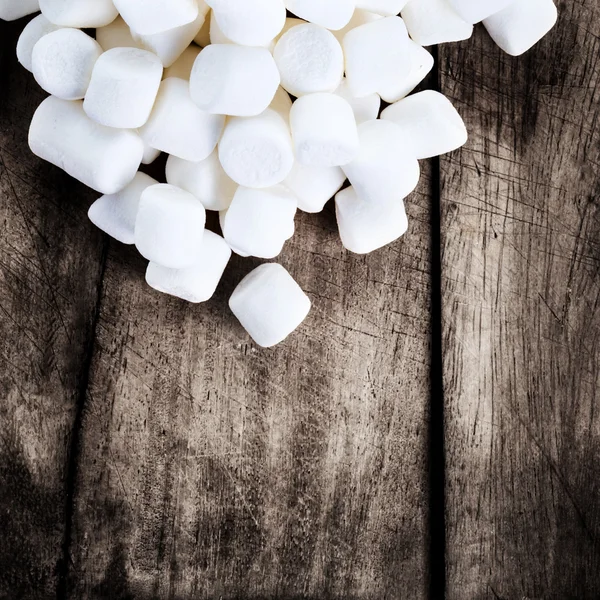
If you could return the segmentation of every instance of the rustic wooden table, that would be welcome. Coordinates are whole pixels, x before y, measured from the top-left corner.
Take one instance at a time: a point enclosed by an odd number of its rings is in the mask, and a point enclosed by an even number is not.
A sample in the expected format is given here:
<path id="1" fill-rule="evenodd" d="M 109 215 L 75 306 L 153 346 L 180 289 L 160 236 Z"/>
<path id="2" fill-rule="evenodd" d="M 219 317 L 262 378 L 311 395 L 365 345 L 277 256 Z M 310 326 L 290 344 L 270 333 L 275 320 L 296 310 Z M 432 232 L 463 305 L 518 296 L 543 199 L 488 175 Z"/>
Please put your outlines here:
<path id="1" fill-rule="evenodd" d="M 268 351 L 255 348 L 225 307 L 229 293 L 256 262 L 236 258 L 214 301 L 195 307 L 151 291 L 143 283 L 144 265 L 132 250 L 107 240 L 87 222 L 86 209 L 96 195 L 30 154 L 26 141 L 28 124 L 43 95 L 13 56 L 20 24 L 0 26 L 0 391 L 0 597 L 8 599 L 361 599 L 555 599 L 600 597 L 600 255 L 600 6 L 596 0 L 561 0 L 559 27 L 530 53 L 516 60 L 499 52 L 480 27 L 469 42 L 439 47 L 433 82 L 456 103 L 472 135 L 464 149 L 426 165 L 422 186 L 409 200 L 410 230 L 400 242 L 364 258 L 344 252 L 337 238 L 333 211 L 298 217 L 298 231 L 281 258 L 315 303 L 310 317 L 287 343 Z"/>

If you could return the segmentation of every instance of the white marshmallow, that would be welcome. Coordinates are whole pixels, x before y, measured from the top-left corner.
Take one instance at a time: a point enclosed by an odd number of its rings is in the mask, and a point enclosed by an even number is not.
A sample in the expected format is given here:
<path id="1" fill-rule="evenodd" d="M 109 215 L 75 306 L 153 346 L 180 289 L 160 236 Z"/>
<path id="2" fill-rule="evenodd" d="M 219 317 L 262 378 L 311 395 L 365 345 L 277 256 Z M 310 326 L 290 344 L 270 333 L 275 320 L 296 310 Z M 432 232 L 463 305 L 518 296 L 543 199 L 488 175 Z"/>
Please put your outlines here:
<path id="1" fill-rule="evenodd" d="M 355 9 L 355 0 L 285 0 L 287 9 L 300 18 L 311 22 L 331 30 L 338 30 L 344 27 L 351 19 Z"/>
<path id="2" fill-rule="evenodd" d="M 335 90 L 335 94 L 347 101 L 350 105 L 353 111 L 357 125 L 366 121 L 373 120 L 378 117 L 381 104 L 380 96 L 376 93 L 370 94 L 361 98 L 357 98 L 353 96 L 347 81 L 345 77 L 339 87 Z"/>
<path id="3" fill-rule="evenodd" d="M 42 102 L 34 114 L 29 131 L 29 145 L 34 154 L 66 171 L 71 176 L 103 194 L 113 194 L 121 190 L 132 181 L 140 164 L 143 153 L 143 143 L 135 132 L 128 130 L 117 130 L 100 125 L 88 118 L 84 111 L 82 102 L 70 102 L 51 96 Z"/>
<path id="4" fill-rule="evenodd" d="M 102 53 L 101 46 L 93 39 L 78 29 L 64 28 L 52 32 L 42 37 L 35 45 L 32 52 L 32 72 L 37 83 L 47 92 L 59 98 L 67 100 L 75 100 L 84 98 L 90 82 L 94 65 Z"/>
<path id="5" fill-rule="evenodd" d="M 211 11 L 210 16 L 210 44 L 231 44 L 235 42 L 227 38 L 220 28 L 216 19 L 214 11 Z"/>
<path id="6" fill-rule="evenodd" d="M 285 179 L 293 166 L 294 160 L 291 137 L 286 122 L 278 113 L 271 109 L 268 109 L 256 117 L 234 117 L 228 120 L 219 145 L 219 159 L 227 175 L 240 185 L 253 188 L 266 188 L 277 184 Z"/>
<path id="7" fill-rule="evenodd" d="M 235 116 L 256 116 L 268 108 L 274 97 L 280 82 L 279 72 L 271 53 L 265 48 L 240 46 L 232 44 L 214 44 L 203 49 L 194 64 L 190 79 L 190 89 L 191 97 L 201 109 L 214 114 L 223 114 Z"/>
<path id="8" fill-rule="evenodd" d="M 39 0 L 0 0 L 0 20 L 11 21 L 16 20 L 40 10 L 39 5 Z"/>
<path id="9" fill-rule="evenodd" d="M 179 58 L 169 67 L 165 71 L 163 77 L 165 79 L 169 77 L 175 77 L 186 80 L 189 80 L 194 63 L 201 50 L 201 48 L 192 44 L 186 48 Z"/>
<path id="10" fill-rule="evenodd" d="M 161 292 L 195 303 L 208 301 L 214 294 L 231 256 L 231 250 L 222 237 L 206 229 L 202 238 L 200 251 L 193 265 L 182 269 L 170 269 L 151 262 L 148 266 L 146 273 L 146 281 L 153 288 Z"/>
<path id="11" fill-rule="evenodd" d="M 206 218 L 205 210 L 201 203 L 189 193 L 174 186 L 165 184 L 159 184 L 147 187 L 141 195 L 135 226 L 135 243 L 138 250 L 146 259 L 165 267 L 175 269 L 191 267 L 200 255 Z"/>
<path id="12" fill-rule="evenodd" d="M 242 187 L 238 188 L 223 220 L 223 235 L 230 246 L 248 255 L 264 258 L 273 258 L 280 253 L 286 240 L 294 234 L 294 219 L 297 208 L 296 196 L 283 186 L 275 186 L 270 188 L 260 190 Z"/>
<path id="13" fill-rule="evenodd" d="M 215 18 L 221 31 L 226 38 L 237 44 L 249 46 L 266 46 L 277 36 L 284 26 L 286 17 L 286 12 L 283 0 L 207 0 L 207 4 L 211 6 Z"/>
<path id="14" fill-rule="evenodd" d="M 65 27 L 84 28 L 92 28 L 105 26 L 112 22 L 118 15 L 117 10 L 111 0 L 39 0 L 40 9 L 46 18 L 57 25 Z"/>
<path id="15" fill-rule="evenodd" d="M 271 347 L 281 342 L 293 332 L 305 319 L 311 308 L 310 300 L 285 268 L 275 263 L 270 263 L 259 266 L 243 279 L 234 291 L 229 301 L 229 307 L 245 329 L 257 344 L 263 347 Z"/>
<path id="16" fill-rule="evenodd" d="M 344 67 L 344 60 L 341 46 L 332 33 L 320 26 L 310 23 L 293 27 L 279 39 L 274 50 L 274 58 L 281 75 L 281 85 L 291 94 L 298 97 L 306 94 L 320 92 L 332 92 L 338 87 L 342 79 Z"/>
<path id="17" fill-rule="evenodd" d="M 286 90 L 279 86 L 271 103 L 270 108 L 278 113 L 289 124 L 289 117 L 292 105 L 292 100 Z"/>
<path id="18" fill-rule="evenodd" d="M 118 128 L 139 128 L 147 122 L 153 107 L 161 81 L 163 70 L 161 62 L 157 56 L 147 51 L 134 48 L 114 48 L 102 54 L 95 65 L 83 105 L 87 115 L 95 121 L 106 126 Z"/>
<path id="19" fill-rule="evenodd" d="M 359 198 L 353 187 L 349 187 L 338 193 L 335 199 L 336 213 L 341 241 L 345 248 L 356 254 L 366 254 L 387 245 L 399 238 L 407 231 L 408 223 L 403 200 L 397 200 L 375 204 Z"/>
<path id="20" fill-rule="evenodd" d="M 381 118 L 396 123 L 402 130 L 403 135 L 418 159 L 424 159 L 450 152 L 464 145 L 468 138 L 467 130 L 462 119 L 452 104 L 444 95 L 432 90 L 427 90 L 408 97 L 386 108 L 382 113 Z"/>
<path id="21" fill-rule="evenodd" d="M 145 143 L 144 144 L 144 151 L 142 160 L 142 164 L 148 165 L 153 163 L 161 154 L 161 151 L 152 147 Z"/>
<path id="22" fill-rule="evenodd" d="M 238 187 L 227 175 L 220 164 L 216 150 L 204 160 L 199 162 L 191 162 L 172 156 L 168 158 L 166 166 L 166 176 L 167 182 L 187 191 L 195 196 L 204 206 L 208 210 L 220 211 L 228 208 Z"/>
<path id="23" fill-rule="evenodd" d="M 32 71 L 32 55 L 34 46 L 41 38 L 50 33 L 59 29 L 60 27 L 48 21 L 44 15 L 40 14 L 29 22 L 23 30 L 18 40 L 16 51 L 17 57 L 21 65 L 29 71 Z"/>
<path id="24" fill-rule="evenodd" d="M 131 183 L 119 192 L 101 197 L 92 204 L 87 215 L 94 225 L 118 241 L 130 245 L 135 243 L 135 225 L 141 194 L 149 186 L 159 184 L 153 178 L 143 173 L 138 172 Z"/>
<path id="25" fill-rule="evenodd" d="M 162 81 L 153 110 L 147 122 L 140 130 L 140 134 L 146 143 L 152 147 L 190 161 L 200 161 L 208 157 L 215 147 L 223 130 L 225 117 L 221 115 L 211 115 L 200 109 L 192 100 L 189 93 L 189 85 L 187 81 L 177 78 L 169 78 Z"/>
<path id="26" fill-rule="evenodd" d="M 518 0 L 506 8 L 483 21 L 485 27 L 492 38 L 501 49 L 513 56 L 521 55 L 529 49 L 546 35 L 550 31 L 557 21 L 557 10 L 553 0 Z"/>
<path id="27" fill-rule="evenodd" d="M 450 42 L 465 40 L 471 37 L 473 30 L 472 24 L 465 21 L 457 14 L 446 0 L 410 0 L 401 13 L 411 38 L 420 45 L 427 46 Z"/>
<path id="28" fill-rule="evenodd" d="M 344 36 L 343 45 L 346 61 L 346 75 L 352 94 L 356 97 L 363 97 L 387 88 L 397 80 L 407 76 L 411 69 L 410 56 L 408 52 L 408 44 L 409 40 L 405 25 L 400 17 L 386 17 L 358 27 L 350 31 Z"/>
<path id="29" fill-rule="evenodd" d="M 390 121 L 376 120 L 363 123 L 358 128 L 360 144 L 360 152 L 356 159 L 342 168 L 361 199 L 375 204 L 404 199 L 418 184 L 420 173 L 419 165 L 409 141 L 405 139 L 401 128 Z"/>
<path id="30" fill-rule="evenodd" d="M 290 173 L 282 184 L 294 193 L 298 201 L 298 209 L 308 213 L 317 213 L 322 211 L 325 205 L 341 188 L 346 178 L 345 174 L 340 167 L 309 167 L 296 162 Z"/>
<path id="31" fill-rule="evenodd" d="M 500 11 L 508 6 L 516 0 L 448 0 L 455 12 L 465 21 L 473 24 L 478 23 L 490 16 Z"/>
<path id="32" fill-rule="evenodd" d="M 197 0 L 113 0 L 115 6 L 122 17 L 133 31 L 140 35 L 151 35 L 188 24 L 196 20 L 200 11 Z"/>
<path id="33" fill-rule="evenodd" d="M 117 17 L 114 21 L 105 27 L 97 28 L 96 33 L 96 40 L 105 52 L 113 48 L 121 48 L 126 47 L 137 48 L 141 48 L 141 44 L 134 40 L 130 28 L 121 17 Z"/>
<path id="34" fill-rule="evenodd" d="M 318 93 L 304 96 L 294 102 L 290 114 L 290 124 L 295 154 L 297 161 L 305 165 L 327 167 L 339 166 L 349 163 L 357 154 L 359 149 L 357 127 L 352 108 L 347 101 L 337 95 L 329 93 Z"/>
<path id="35" fill-rule="evenodd" d="M 382 15 L 360 9 L 356 9 L 352 18 L 348 24 L 342 29 L 332 32 L 338 41 L 342 44 L 344 36 L 351 30 L 362 25 L 381 19 Z"/>
<path id="36" fill-rule="evenodd" d="M 397 16 L 407 3 L 408 0 L 356 0 L 356 5 L 357 9 L 362 9 L 377 14 L 385 16 Z"/>

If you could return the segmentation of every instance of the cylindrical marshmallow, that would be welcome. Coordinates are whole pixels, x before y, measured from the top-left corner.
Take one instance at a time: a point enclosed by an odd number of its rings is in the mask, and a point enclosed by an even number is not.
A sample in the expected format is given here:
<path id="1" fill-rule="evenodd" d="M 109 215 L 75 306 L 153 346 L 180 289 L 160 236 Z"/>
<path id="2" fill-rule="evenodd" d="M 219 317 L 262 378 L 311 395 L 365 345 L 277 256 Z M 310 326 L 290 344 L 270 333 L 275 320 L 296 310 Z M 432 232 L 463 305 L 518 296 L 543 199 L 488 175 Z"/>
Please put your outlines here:
<path id="1" fill-rule="evenodd" d="M 0 20 L 11 21 L 16 20 L 40 10 L 39 4 L 39 0 L 0 0 Z"/>
<path id="2" fill-rule="evenodd" d="M 32 55 L 35 44 L 44 36 L 60 28 L 60 27 L 48 21 L 44 15 L 40 14 L 29 22 L 23 30 L 18 40 L 16 51 L 17 57 L 21 65 L 29 71 L 32 71 Z"/>
<path id="3" fill-rule="evenodd" d="M 46 18 L 52 22 L 63 27 L 86 28 L 104 27 L 113 21 L 117 16 L 118 12 L 111 0 L 39 0 L 40 9 Z"/>
<path id="4" fill-rule="evenodd" d="M 185 25 L 196 20 L 199 13 L 199 8 L 197 0 L 113 0 L 115 6 L 122 17 L 133 31 L 140 35 L 150 35 Z"/>
<path id="5" fill-rule="evenodd" d="M 421 46 L 427 46 L 464 40 L 470 38 L 473 32 L 473 25 L 465 21 L 456 13 L 447 0 L 410 0 L 404 8 L 401 14 L 412 39 Z"/>
<path id="6" fill-rule="evenodd" d="M 352 17 L 355 9 L 355 0 L 285 0 L 287 9 L 300 18 L 311 22 L 331 30 L 338 30 L 346 26 Z"/>
<path id="7" fill-rule="evenodd" d="M 343 170 L 339 167 L 309 167 L 296 162 L 289 175 L 282 184 L 295 194 L 298 202 L 298 209 L 308 213 L 317 213 L 322 211 L 325 205 L 341 188 L 346 178 Z"/>

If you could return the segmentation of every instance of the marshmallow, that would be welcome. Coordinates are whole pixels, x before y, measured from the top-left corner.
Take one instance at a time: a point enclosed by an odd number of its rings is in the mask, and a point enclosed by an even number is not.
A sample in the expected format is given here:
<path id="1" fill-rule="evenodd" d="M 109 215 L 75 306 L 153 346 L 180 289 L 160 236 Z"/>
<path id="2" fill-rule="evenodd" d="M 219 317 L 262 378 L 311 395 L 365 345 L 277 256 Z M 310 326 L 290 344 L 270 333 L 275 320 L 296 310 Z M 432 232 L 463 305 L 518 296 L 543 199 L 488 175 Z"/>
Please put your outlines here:
<path id="1" fill-rule="evenodd" d="M 211 11 L 210 16 L 210 25 L 209 44 L 229 44 L 234 43 L 230 39 L 226 37 L 222 30 L 220 28 L 216 19 L 214 11 Z"/>
<path id="2" fill-rule="evenodd" d="M 294 157 L 290 133 L 284 118 L 272 109 L 268 109 L 256 117 L 234 117 L 228 120 L 219 145 L 219 159 L 227 175 L 240 185 L 253 188 L 266 188 L 279 183 L 287 177 L 294 163 Z"/>
<path id="3" fill-rule="evenodd" d="M 117 130 L 100 125 L 88 118 L 84 111 L 82 102 L 70 102 L 51 96 L 42 102 L 34 114 L 29 131 L 29 145 L 34 154 L 66 171 L 71 176 L 103 194 L 113 194 L 121 190 L 132 181 L 140 164 L 143 152 L 143 143 L 135 132 L 127 130 Z"/>
<path id="4" fill-rule="evenodd" d="M 378 249 L 394 241 L 400 237 L 407 231 L 408 223 L 403 200 L 397 200 L 375 204 L 359 198 L 353 187 L 349 187 L 338 193 L 335 198 L 336 214 L 341 241 L 344 247 L 354 253 L 365 254 Z"/>
<path id="5" fill-rule="evenodd" d="M 348 24 L 342 29 L 331 32 L 342 45 L 344 36 L 351 30 L 362 25 L 381 19 L 382 15 L 377 14 L 363 10 L 357 9 L 354 13 L 352 18 Z"/>
<path id="6" fill-rule="evenodd" d="M 220 211 L 228 208 L 238 187 L 227 175 L 220 164 L 216 149 L 209 157 L 199 162 L 191 162 L 172 156 L 168 158 L 166 166 L 166 176 L 167 182 L 187 191 L 196 197 L 204 206 L 208 210 Z"/>
<path id="7" fill-rule="evenodd" d="M 343 45 L 346 61 L 346 75 L 350 89 L 353 95 L 360 98 L 387 88 L 397 80 L 407 76 L 411 69 L 411 65 L 408 49 L 408 35 L 403 20 L 398 17 L 386 17 L 358 27 L 350 31 L 344 36 Z"/>
<path id="8" fill-rule="evenodd" d="M 457 14 L 465 21 L 473 24 L 478 23 L 502 10 L 514 2 L 516 0 L 447 0 Z"/>
<path id="9" fill-rule="evenodd" d="M 279 39 L 274 50 L 274 57 L 281 75 L 281 85 L 291 94 L 298 97 L 306 94 L 318 92 L 332 92 L 338 87 L 342 79 L 344 68 L 344 60 L 341 46 L 332 33 L 320 26 L 310 23 L 293 27 Z"/>
<path id="10" fill-rule="evenodd" d="M 221 228 L 221 232 L 225 230 L 225 226 L 227 213 L 227 209 L 219 211 L 219 223 Z M 249 257 L 250 255 L 228 244 L 232 251 L 238 255 L 245 258 Z"/>
<path id="11" fill-rule="evenodd" d="M 113 22 L 106 26 L 96 29 L 96 40 L 105 52 L 114 48 L 132 47 L 133 48 L 141 48 L 141 45 L 133 37 L 130 28 L 121 17 L 117 17 Z"/>
<path id="12" fill-rule="evenodd" d="M 279 86 L 271 103 L 270 108 L 278 113 L 289 124 L 289 117 L 292 105 L 292 100 L 286 90 Z"/>
<path id="13" fill-rule="evenodd" d="M 185 25 L 196 20 L 200 13 L 198 0 L 113 0 L 114 4 L 121 16 L 133 31 L 140 35 L 150 35 Z"/>
<path id="14" fill-rule="evenodd" d="M 465 21 L 455 12 L 447 0 L 410 0 L 401 13 L 411 38 L 417 43 L 423 46 L 437 45 L 443 43 L 464 40 L 470 38 L 473 32 L 473 25 Z"/>
<path id="15" fill-rule="evenodd" d="M 118 15 L 118 12 L 111 0 L 39 0 L 40 9 L 46 18 L 52 22 L 63 27 L 84 28 L 92 28 L 105 26 L 112 22 Z"/>
<path id="16" fill-rule="evenodd" d="M 271 54 L 267 49 L 258 47 L 247 47 L 230 44 L 213 44 L 202 50 L 193 67 L 190 79 L 190 93 L 192 98 L 200 108 L 210 113 L 237 116 L 255 116 L 263 112 L 271 103 L 279 86 L 280 79 L 276 64 Z"/>
<path id="17" fill-rule="evenodd" d="M 243 327 L 258 345 L 264 347 L 271 347 L 281 342 L 293 332 L 304 320 L 310 311 L 311 303 L 309 299 L 285 268 L 275 262 L 259 266 L 243 279 L 234 291 L 229 301 L 230 308 Z"/>
<path id="18" fill-rule="evenodd" d="M 186 80 L 189 80 L 194 63 L 202 48 L 194 45 L 189 45 L 184 51 L 178 59 L 169 67 L 165 71 L 163 77 L 165 79 L 169 77 L 175 77 Z"/>
<path id="19" fill-rule="evenodd" d="M 214 294 L 231 256 L 231 250 L 222 237 L 210 231 L 206 230 L 203 235 L 199 253 L 192 266 L 180 269 L 170 269 L 152 262 L 148 266 L 146 273 L 146 281 L 153 288 L 161 292 L 195 303 L 208 301 Z"/>
<path id="20" fill-rule="evenodd" d="M 279 255 L 285 243 L 294 233 L 294 219 L 297 208 L 297 201 L 295 196 L 283 186 L 275 186 L 270 188 L 257 190 L 243 187 L 238 188 L 223 220 L 223 235 L 230 246 L 239 250 L 245 254 L 262 258 L 273 258 Z"/>
<path id="21" fill-rule="evenodd" d="M 301 97 L 293 104 L 290 114 L 290 124 L 295 153 L 297 161 L 308 166 L 330 167 L 343 165 L 349 163 L 358 153 L 358 136 L 356 122 L 353 111 L 348 102 L 339 96 L 329 93 L 318 93 Z"/>
<path id="22" fill-rule="evenodd" d="M 40 10 L 39 5 L 39 0 L 0 0 L 0 20 L 11 21 L 16 20 Z"/>
<path id="23" fill-rule="evenodd" d="M 513 56 L 521 55 L 529 49 L 549 32 L 556 22 L 557 18 L 557 9 L 552 0 L 518 0 L 499 12 L 485 19 L 483 23 L 491 37 L 501 49 Z"/>
<path id="24" fill-rule="evenodd" d="M 424 159 L 450 152 L 464 145 L 468 138 L 467 130 L 462 119 L 452 104 L 444 95 L 432 90 L 427 90 L 408 97 L 386 108 L 382 113 L 381 118 L 396 123 L 402 130 L 403 136 L 410 146 L 417 159 Z"/>
<path id="25" fill-rule="evenodd" d="M 16 52 L 18 60 L 23 67 L 29 71 L 32 71 L 32 55 L 34 46 L 41 38 L 50 33 L 59 29 L 60 27 L 48 21 L 44 15 L 40 14 L 29 22 L 23 30 L 18 40 L 17 45 Z"/>
<path id="26" fill-rule="evenodd" d="M 359 98 L 353 96 L 347 81 L 345 77 L 339 87 L 335 90 L 335 94 L 347 101 L 351 107 L 357 124 L 360 124 L 366 121 L 377 119 L 381 104 L 381 100 L 379 95 L 375 93 Z"/>
<path id="27" fill-rule="evenodd" d="M 325 205 L 341 188 L 346 178 L 345 174 L 340 167 L 309 167 L 296 162 L 289 175 L 282 184 L 295 194 L 298 202 L 298 209 L 308 213 L 317 213 L 322 211 Z"/>
<path id="28" fill-rule="evenodd" d="M 414 190 L 419 180 L 420 172 L 419 165 L 409 141 L 405 139 L 402 129 L 397 125 L 389 121 L 377 120 L 364 123 L 358 127 L 360 146 L 360 152 L 356 159 L 342 168 L 361 200 L 377 204 L 395 200 L 401 200 Z"/>
<path id="29" fill-rule="evenodd" d="M 229 40 L 237 44 L 249 46 L 265 46 L 278 35 L 284 26 L 286 17 L 286 12 L 283 0 L 207 0 L 207 4 L 213 9 L 213 14 L 223 35 Z"/>
<path id="30" fill-rule="evenodd" d="M 397 16 L 407 3 L 408 0 L 356 0 L 356 5 L 357 9 L 362 9 L 377 14 L 385 16 Z M 472 0 L 476 2 L 481 0 Z"/>
<path id="31" fill-rule="evenodd" d="M 208 157 L 215 147 L 223 130 L 225 117 L 221 115 L 211 115 L 200 109 L 192 100 L 189 93 L 189 86 L 187 81 L 176 78 L 169 78 L 162 81 L 153 110 L 147 122 L 140 130 L 140 134 L 146 143 L 152 147 L 190 161 L 200 161 Z"/>
<path id="32" fill-rule="evenodd" d="M 160 155 L 161 151 L 152 147 L 145 143 L 144 144 L 144 151 L 142 159 L 142 164 L 148 165 L 153 163 Z"/>
<path id="33" fill-rule="evenodd" d="M 47 92 L 59 98 L 66 100 L 75 100 L 84 98 L 90 82 L 94 65 L 102 53 L 102 49 L 96 41 L 78 29 L 64 28 L 52 32 L 42 37 L 35 45 L 32 52 L 32 72 L 37 83 Z"/>
<path id="34" fill-rule="evenodd" d="M 158 57 L 147 51 L 134 48 L 114 48 L 102 54 L 95 64 L 90 84 L 83 105 L 87 115 L 95 121 L 106 126 L 118 128 L 139 128 L 147 122 L 153 107 L 161 81 L 163 70 L 162 65 Z"/>
<path id="35" fill-rule="evenodd" d="M 205 210 L 201 203 L 189 193 L 174 186 L 165 184 L 158 184 L 146 188 L 141 195 L 135 226 L 135 243 L 138 250 L 145 258 L 164 267 L 175 269 L 191 267 L 200 255 L 206 218 Z"/>
<path id="36" fill-rule="evenodd" d="M 94 225 L 118 241 L 130 245 L 135 243 L 135 224 L 141 195 L 144 190 L 150 186 L 158 184 L 153 178 L 143 173 L 138 172 L 131 183 L 119 192 L 101 197 L 92 204 L 88 212 L 88 217 Z"/>
<path id="37" fill-rule="evenodd" d="M 311 22 L 331 30 L 338 30 L 344 27 L 351 19 L 355 9 L 355 0 L 285 0 L 287 9 L 300 18 Z"/>

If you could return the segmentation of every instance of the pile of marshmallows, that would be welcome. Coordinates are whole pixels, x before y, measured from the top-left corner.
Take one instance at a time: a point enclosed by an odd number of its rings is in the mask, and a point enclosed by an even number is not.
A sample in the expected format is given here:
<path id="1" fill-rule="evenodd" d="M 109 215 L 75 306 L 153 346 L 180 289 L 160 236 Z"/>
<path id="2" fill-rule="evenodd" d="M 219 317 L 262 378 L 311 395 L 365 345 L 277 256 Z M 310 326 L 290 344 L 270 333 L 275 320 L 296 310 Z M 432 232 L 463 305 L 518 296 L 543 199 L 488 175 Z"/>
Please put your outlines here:
<path id="1" fill-rule="evenodd" d="M 0 0 L 0 18 L 11 20 L 42 10 L 24 29 L 17 46 L 18 59 L 50 96 L 38 108 L 31 123 L 29 141 L 32 151 L 103 195 L 88 210 L 91 221 L 118 241 L 134 245 L 149 262 L 146 278 L 152 288 L 197 303 L 211 298 L 233 253 L 269 259 L 276 257 L 293 234 L 296 211 L 319 212 L 333 195 L 342 244 L 353 253 L 368 253 L 394 241 L 408 229 L 404 200 L 416 187 L 420 176 L 419 161 L 451 151 L 466 143 L 467 133 L 461 118 L 446 97 L 431 90 L 407 96 L 430 72 L 434 58 L 422 47 L 469 38 L 474 24 L 481 21 L 501 48 L 514 56 L 527 50 L 552 28 L 558 15 L 551 0 L 169 0 Z M 257 344 L 268 348 L 282 341 L 306 318 L 311 301 L 282 265 L 267 262 L 250 273 L 233 292 L 229 306 Z M 138 171 L 141 163 L 150 164 L 162 152 L 168 153 L 165 185 Z M 218 211 L 223 237 L 205 229 L 206 210 Z M 380 113 L 382 100 L 390 105 Z"/>

